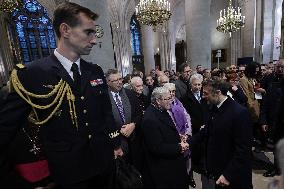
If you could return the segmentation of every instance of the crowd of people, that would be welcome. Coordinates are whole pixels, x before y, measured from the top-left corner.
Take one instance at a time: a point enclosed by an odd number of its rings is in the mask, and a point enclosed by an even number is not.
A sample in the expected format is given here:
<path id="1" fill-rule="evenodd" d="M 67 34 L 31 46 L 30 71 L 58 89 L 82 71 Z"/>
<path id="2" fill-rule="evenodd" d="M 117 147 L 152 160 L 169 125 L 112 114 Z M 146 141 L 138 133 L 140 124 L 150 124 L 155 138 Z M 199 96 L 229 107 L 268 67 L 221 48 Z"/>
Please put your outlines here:
<path id="1" fill-rule="evenodd" d="M 222 188 L 239 189 L 252 189 L 252 149 L 259 152 L 265 148 L 278 149 L 279 153 L 275 153 L 274 163 L 263 175 L 267 177 L 278 175 L 283 168 L 283 140 L 277 148 L 273 148 L 280 139 L 284 137 L 284 59 L 280 59 L 278 63 L 260 64 L 252 62 L 247 65 L 231 66 L 224 69 L 208 69 L 198 65 L 195 69 L 186 63 L 180 65 L 177 72 L 170 70 L 152 70 L 149 75 L 137 70 L 123 78 L 117 69 L 109 69 L 104 73 L 98 65 L 88 63 L 82 59 L 80 55 L 88 55 L 96 41 L 95 21 L 98 16 L 87 8 L 71 2 L 65 2 L 57 7 L 54 13 L 53 25 L 58 39 L 58 47 L 51 56 L 26 65 L 17 65 L 11 74 L 10 84 L 1 91 L 0 126 L 0 187 L 4 189 L 89 189 L 93 188 L 120 189 L 115 184 L 115 159 L 119 157 L 135 167 L 142 174 L 143 188 L 148 189 L 186 189 L 190 186 L 196 188 L 193 172 L 201 174 L 202 189 Z M 282 182 L 273 182 L 270 187 L 281 187 Z"/>

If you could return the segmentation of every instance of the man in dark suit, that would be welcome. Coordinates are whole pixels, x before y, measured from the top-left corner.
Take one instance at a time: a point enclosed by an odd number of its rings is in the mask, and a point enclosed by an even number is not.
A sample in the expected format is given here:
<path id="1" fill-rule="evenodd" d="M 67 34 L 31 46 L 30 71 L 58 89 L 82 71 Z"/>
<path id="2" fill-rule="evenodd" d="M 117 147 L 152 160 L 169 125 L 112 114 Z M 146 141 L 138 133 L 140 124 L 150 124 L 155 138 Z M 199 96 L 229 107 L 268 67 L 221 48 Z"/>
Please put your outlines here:
<path id="1" fill-rule="evenodd" d="M 192 70 L 189 65 L 190 64 L 184 63 L 180 65 L 179 70 L 179 71 L 181 74 L 180 78 L 174 82 L 176 87 L 176 96 L 179 100 L 185 96 L 189 90 L 190 88 L 189 81 L 191 74 Z"/>
<path id="2" fill-rule="evenodd" d="M 206 118 L 208 113 L 207 106 L 208 108 L 207 103 L 202 97 L 202 91 L 201 93 L 203 77 L 201 74 L 194 74 L 190 77 L 189 81 L 191 86 L 189 90 L 187 91 L 187 95 L 185 95 L 180 99 L 191 118 L 192 128 L 192 134 L 193 136 L 198 133 L 202 125 L 204 125 L 206 121 Z M 195 182 L 193 178 L 192 170 L 193 170 L 199 173 L 203 173 L 204 171 L 204 145 L 205 144 L 201 143 L 200 144 L 192 147 L 191 150 L 192 169 L 191 172 L 192 178 L 190 182 L 194 187 L 195 183 Z"/>
<path id="3" fill-rule="evenodd" d="M 265 98 L 264 98 L 260 113 L 260 117 L 259 121 L 263 131 L 266 132 L 270 132 L 275 144 L 276 145 L 279 140 L 284 137 L 283 118 L 283 109 L 284 87 L 284 59 L 280 59 L 280 60 L 276 67 L 276 73 L 274 78 L 272 82 L 269 84 Z M 274 154 L 274 163 L 272 167 L 266 172 L 262 176 L 268 177 L 272 177 L 280 174 L 280 169 L 278 164 L 278 160 L 275 151 Z"/>
<path id="4" fill-rule="evenodd" d="M 135 145 L 133 145 L 133 141 L 138 127 L 141 121 L 141 116 L 138 115 L 138 104 L 137 98 L 134 93 L 134 92 L 128 89 L 124 89 L 123 87 L 121 74 L 115 69 L 110 69 L 106 72 L 106 76 L 108 87 L 108 92 L 112 107 L 112 111 L 114 118 L 116 127 L 119 129 L 122 135 L 122 148 L 124 152 L 125 158 L 129 163 L 135 163 L 135 165 L 139 170 L 140 165 L 136 164 L 137 162 L 135 158 L 137 154 L 133 154 Z"/>
<path id="5" fill-rule="evenodd" d="M 98 65 L 90 64 L 79 57 L 82 55 L 88 55 L 93 47 L 96 43 L 96 31 L 95 20 L 98 16 L 88 9 L 75 3 L 65 2 L 57 7 L 54 13 L 53 25 L 58 39 L 58 47 L 49 57 L 39 60 L 27 65 L 18 65 L 18 70 L 14 70 L 11 76 L 13 89 L 14 91 L 8 95 L 7 101 L 0 111 L 0 156 L 4 155 L 6 147 L 11 141 L 23 122 L 29 115 L 29 120 L 40 128 L 40 136 L 44 151 L 45 151 L 52 177 L 61 188 L 66 189 L 112 188 L 110 179 L 114 169 L 114 156 L 123 154 L 119 146 L 120 145 L 119 132 L 114 126 L 114 120 L 112 114 L 110 101 L 107 92 L 107 86 L 103 71 Z"/>
<path id="6" fill-rule="evenodd" d="M 202 141 L 206 141 L 206 163 L 207 177 L 202 180 L 204 186 L 208 186 L 204 188 L 221 188 L 226 187 L 232 189 L 252 189 L 251 149 L 252 147 L 252 126 L 248 110 L 230 98 L 226 96 L 228 88 L 228 84 L 220 80 L 208 80 L 203 82 L 203 97 L 214 106 L 209 120 L 205 127 L 201 129 L 199 133 L 198 133 L 189 140 L 189 145 L 190 147 L 200 143 Z"/>

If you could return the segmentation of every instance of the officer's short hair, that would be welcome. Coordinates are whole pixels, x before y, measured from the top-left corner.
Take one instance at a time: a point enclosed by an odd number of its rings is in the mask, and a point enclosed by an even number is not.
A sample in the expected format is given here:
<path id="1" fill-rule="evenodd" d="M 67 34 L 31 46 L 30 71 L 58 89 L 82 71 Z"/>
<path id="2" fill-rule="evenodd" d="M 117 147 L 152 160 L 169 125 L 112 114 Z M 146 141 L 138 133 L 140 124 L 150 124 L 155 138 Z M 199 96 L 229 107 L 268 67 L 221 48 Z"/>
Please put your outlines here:
<path id="1" fill-rule="evenodd" d="M 80 24 L 78 17 L 79 13 L 83 13 L 88 17 L 94 20 L 95 20 L 98 18 L 98 14 L 97 14 L 93 12 L 89 9 L 75 3 L 69 2 L 64 2 L 60 4 L 59 4 L 55 10 L 54 12 L 53 19 L 53 27 L 58 38 L 62 37 L 61 36 L 59 29 L 61 24 L 64 23 L 68 24 L 70 27 L 74 27 Z"/>
<path id="2" fill-rule="evenodd" d="M 220 92 L 224 95 L 227 95 L 227 93 L 230 87 L 230 84 L 227 82 L 221 79 L 217 78 L 213 79 L 205 80 L 202 82 L 202 86 L 204 87 L 209 86 L 207 87 L 212 87 L 212 91 L 213 93 L 217 93 L 217 91 L 222 91 Z"/>
<path id="3" fill-rule="evenodd" d="M 120 73 L 119 72 L 119 71 L 115 69 L 111 69 L 107 70 L 107 72 L 105 74 L 106 79 L 108 80 L 110 76 L 111 75 Z"/>

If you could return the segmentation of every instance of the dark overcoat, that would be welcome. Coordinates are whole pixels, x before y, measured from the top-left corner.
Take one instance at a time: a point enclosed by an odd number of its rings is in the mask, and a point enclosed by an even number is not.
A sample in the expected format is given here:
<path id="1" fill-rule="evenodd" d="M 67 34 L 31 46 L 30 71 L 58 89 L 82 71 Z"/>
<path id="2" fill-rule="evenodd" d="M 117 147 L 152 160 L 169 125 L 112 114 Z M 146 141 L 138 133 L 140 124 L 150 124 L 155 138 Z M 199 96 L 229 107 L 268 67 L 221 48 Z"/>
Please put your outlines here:
<path id="1" fill-rule="evenodd" d="M 252 137 L 252 126 L 248 110 L 230 98 L 227 98 L 218 110 L 217 106 L 212 113 L 206 126 L 197 134 L 190 139 L 190 146 L 197 144 L 201 141 L 206 141 L 206 168 L 209 174 L 216 180 L 222 175 L 230 182 L 230 189 L 252 189 L 252 176 L 251 159 Z"/>
<path id="2" fill-rule="evenodd" d="M 180 137 L 172 120 L 167 111 L 161 111 L 157 109 L 151 104 L 147 109 L 144 115 L 142 122 L 142 128 L 144 139 L 145 145 L 146 167 L 148 171 L 147 172 L 151 181 L 151 186 L 146 186 L 146 188 L 153 189 L 183 189 L 188 188 L 187 181 L 186 160 L 182 153 L 179 145 L 180 141 Z M 149 183 L 147 179 L 145 183 Z"/>

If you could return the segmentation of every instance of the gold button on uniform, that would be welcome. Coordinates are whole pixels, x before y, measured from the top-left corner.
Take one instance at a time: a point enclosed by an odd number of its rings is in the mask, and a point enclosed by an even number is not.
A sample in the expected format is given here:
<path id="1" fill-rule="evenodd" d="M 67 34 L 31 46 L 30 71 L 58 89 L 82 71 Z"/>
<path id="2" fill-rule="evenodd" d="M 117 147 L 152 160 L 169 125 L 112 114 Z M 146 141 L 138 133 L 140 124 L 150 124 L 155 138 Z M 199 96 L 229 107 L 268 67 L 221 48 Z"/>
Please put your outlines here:
<path id="1" fill-rule="evenodd" d="M 87 112 L 87 110 L 84 109 L 83 112 L 85 115 Z"/>
<path id="2" fill-rule="evenodd" d="M 90 124 L 86 123 L 84 124 L 87 126 Z"/>
<path id="3" fill-rule="evenodd" d="M 81 100 L 84 100 L 85 99 L 84 96 L 81 96 Z"/>
<path id="4" fill-rule="evenodd" d="M 88 135 L 89 139 L 93 138 L 92 137 L 92 135 Z"/>

